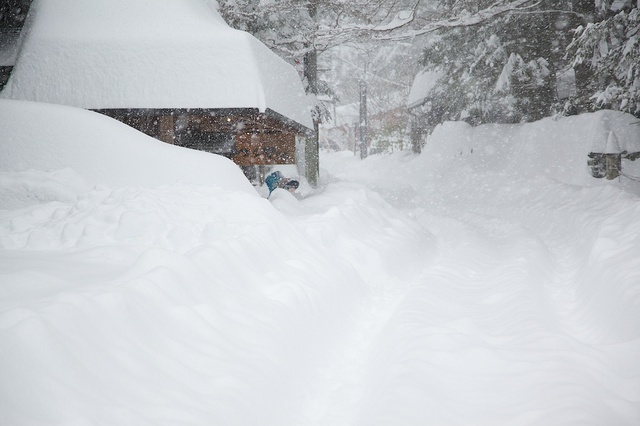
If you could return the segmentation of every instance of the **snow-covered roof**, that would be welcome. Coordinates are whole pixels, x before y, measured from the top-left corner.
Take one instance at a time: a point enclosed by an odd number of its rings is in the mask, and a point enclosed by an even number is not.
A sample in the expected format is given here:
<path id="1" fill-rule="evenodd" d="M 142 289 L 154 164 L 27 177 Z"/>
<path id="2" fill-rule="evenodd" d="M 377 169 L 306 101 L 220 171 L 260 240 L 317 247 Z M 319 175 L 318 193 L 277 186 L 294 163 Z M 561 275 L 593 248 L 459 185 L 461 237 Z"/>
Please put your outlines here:
<path id="1" fill-rule="evenodd" d="M 250 34 L 230 28 L 220 16 L 211 0 L 34 0 L 24 27 L 25 37 L 11 77 L 0 97 L 62 104 L 91 109 L 132 108 L 256 108 L 263 112 L 270 109 L 307 127 L 313 127 L 308 100 L 296 70 Z"/>
<path id="2" fill-rule="evenodd" d="M 441 75 L 435 72 L 423 70 L 418 73 L 415 78 L 408 97 L 407 106 L 409 108 L 413 108 L 420 105 L 425 99 L 434 87 Z"/>

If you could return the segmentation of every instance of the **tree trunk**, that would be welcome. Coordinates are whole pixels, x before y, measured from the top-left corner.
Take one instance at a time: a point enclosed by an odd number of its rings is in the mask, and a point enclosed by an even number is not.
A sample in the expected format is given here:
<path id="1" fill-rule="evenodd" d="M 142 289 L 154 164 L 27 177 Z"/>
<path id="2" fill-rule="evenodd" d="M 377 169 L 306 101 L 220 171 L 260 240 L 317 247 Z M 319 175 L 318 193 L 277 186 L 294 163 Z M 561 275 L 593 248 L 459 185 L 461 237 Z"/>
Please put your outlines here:
<path id="1" fill-rule="evenodd" d="M 530 113 L 533 120 L 539 120 L 550 115 L 551 108 L 556 101 L 556 90 L 557 78 L 556 73 L 561 61 L 561 56 L 554 43 L 558 40 L 555 28 L 555 21 L 557 17 L 555 13 L 545 13 L 532 16 L 532 34 L 529 35 L 535 40 L 530 48 L 532 56 L 528 59 L 545 58 L 548 62 L 549 75 L 544 80 L 544 85 L 536 88 L 535 93 L 531 96 L 532 102 Z M 541 6 L 545 9 L 550 9 L 555 5 L 550 1 L 542 1 Z"/>
<path id="2" fill-rule="evenodd" d="M 318 83 L 317 60 L 317 51 L 312 46 L 310 50 L 305 54 L 304 59 L 304 76 L 307 83 L 307 89 L 306 87 L 307 93 L 318 94 Z"/>
<path id="3" fill-rule="evenodd" d="M 593 93 L 592 85 L 594 81 L 595 75 L 588 64 L 579 64 L 574 67 L 575 77 L 576 95 L 577 99 L 576 106 L 579 113 L 591 110 L 591 103 L 590 98 Z M 580 15 L 580 18 L 573 22 L 573 26 L 584 25 L 594 22 L 598 14 L 596 9 L 595 0 L 574 0 L 573 5 L 573 11 Z"/>
<path id="4" fill-rule="evenodd" d="M 306 138 L 305 149 L 305 163 L 306 177 L 312 187 L 316 187 L 318 182 L 319 168 L 319 115 L 316 110 L 313 117 L 313 136 Z M 307 93 L 317 96 L 318 92 L 318 80 L 317 51 L 312 41 L 307 52 L 304 57 L 304 76 L 307 83 Z M 315 22 L 317 18 L 318 6 L 318 0 L 310 0 L 307 5 L 307 9 L 310 17 Z"/>

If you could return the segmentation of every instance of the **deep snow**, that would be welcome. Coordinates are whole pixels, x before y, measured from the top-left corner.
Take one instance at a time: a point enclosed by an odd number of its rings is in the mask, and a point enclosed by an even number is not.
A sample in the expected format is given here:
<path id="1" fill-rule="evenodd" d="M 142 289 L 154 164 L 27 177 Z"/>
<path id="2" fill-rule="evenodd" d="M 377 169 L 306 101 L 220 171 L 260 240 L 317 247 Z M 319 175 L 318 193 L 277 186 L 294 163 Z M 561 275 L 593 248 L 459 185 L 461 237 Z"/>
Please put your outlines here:
<path id="1" fill-rule="evenodd" d="M 234 165 L 221 157 L 164 145 L 104 117 L 78 109 L 13 101 L 0 102 L 0 424 L 15 425 L 256 425 L 497 425 L 640 424 L 640 201 L 635 180 L 603 181 L 590 177 L 586 153 L 605 144 L 611 130 L 626 149 L 639 150 L 640 130 L 632 117 L 608 111 L 523 125 L 471 127 L 449 122 L 435 130 L 421 156 L 405 153 L 361 159 L 348 152 L 322 153 L 320 187 L 295 196 L 277 189 L 267 201 L 264 188 L 252 189 Z M 623 162 L 626 174 L 640 176 L 635 163 Z"/>
<path id="2" fill-rule="evenodd" d="M 226 24 L 217 11 L 217 2 L 208 0 L 33 0 L 22 32 L 23 38 L 11 76 L 0 98 L 45 102 L 91 109 L 134 108 L 187 109 L 256 108 L 263 113 L 267 108 L 309 128 L 313 128 L 311 103 L 294 68 L 249 33 L 233 29 Z"/>

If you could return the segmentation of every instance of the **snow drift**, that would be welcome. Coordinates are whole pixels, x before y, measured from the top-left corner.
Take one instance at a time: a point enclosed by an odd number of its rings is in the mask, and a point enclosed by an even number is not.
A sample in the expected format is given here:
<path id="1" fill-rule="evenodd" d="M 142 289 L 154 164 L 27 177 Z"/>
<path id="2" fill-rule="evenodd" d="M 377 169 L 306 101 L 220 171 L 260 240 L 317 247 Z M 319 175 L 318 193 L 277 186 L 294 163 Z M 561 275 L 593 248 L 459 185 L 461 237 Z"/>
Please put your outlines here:
<path id="1" fill-rule="evenodd" d="M 210 425 L 338 425 L 507 424 L 530 425 L 602 424 L 635 425 L 640 421 L 640 257 L 640 206 L 636 183 L 625 177 L 611 182 L 591 178 L 585 156 L 609 131 L 616 131 L 618 142 L 634 150 L 640 129 L 629 125 L 629 117 L 607 112 L 517 126 L 485 126 L 478 128 L 449 123 L 435 131 L 421 155 L 372 156 L 363 161 L 346 152 L 322 154 L 321 188 L 302 199 L 278 189 L 267 200 L 257 195 L 234 165 L 217 156 L 164 145 L 103 117 L 79 109 L 3 100 L 0 113 L 0 424 L 17 425 Z M 622 166 L 630 174 L 633 162 Z"/>
<path id="2" fill-rule="evenodd" d="M 0 211 L 0 365 L 0 424 L 32 424 L 260 424 L 268 417 L 270 423 L 290 424 L 305 396 L 299 383 L 312 381 L 316 372 L 306 367 L 323 361 L 323 347 L 340 335 L 348 317 L 346 307 L 362 289 L 362 283 L 351 266 L 329 251 L 319 250 L 254 190 L 234 164 L 221 157 L 162 144 L 103 116 L 73 108 L 5 100 L 0 105 L 2 207 Z"/>
<path id="3" fill-rule="evenodd" d="M 59 172 L 67 168 L 78 174 L 90 185 L 103 184 L 114 186 L 156 186 L 180 182 L 188 184 L 206 183 L 233 190 L 256 194 L 251 185 L 233 162 L 223 157 L 177 147 L 160 142 L 108 117 L 80 109 L 56 105 L 22 101 L 0 100 L 0 131 L 3 136 L 0 147 L 0 172 Z"/>

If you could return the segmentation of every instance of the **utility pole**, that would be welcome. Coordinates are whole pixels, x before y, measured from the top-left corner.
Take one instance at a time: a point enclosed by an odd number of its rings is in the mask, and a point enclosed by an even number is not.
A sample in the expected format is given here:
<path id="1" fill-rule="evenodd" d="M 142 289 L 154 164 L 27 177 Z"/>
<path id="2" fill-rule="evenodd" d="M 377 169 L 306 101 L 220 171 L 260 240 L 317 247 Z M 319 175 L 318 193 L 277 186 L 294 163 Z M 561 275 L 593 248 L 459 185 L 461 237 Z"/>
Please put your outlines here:
<path id="1" fill-rule="evenodd" d="M 360 99 L 359 122 L 359 133 L 360 155 L 361 159 L 366 158 L 368 154 L 367 150 L 368 148 L 368 137 L 367 114 L 367 85 L 366 81 L 363 77 L 360 81 Z"/>

